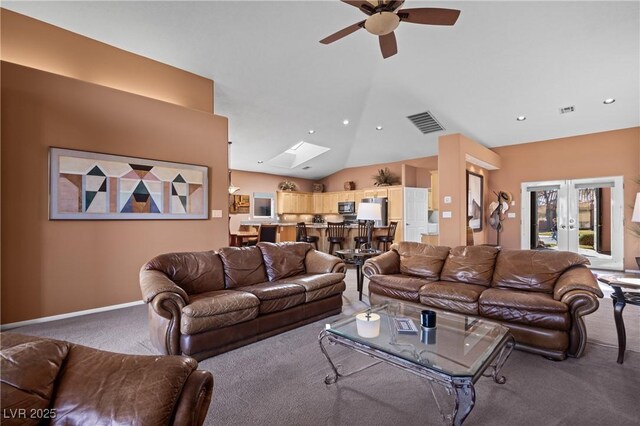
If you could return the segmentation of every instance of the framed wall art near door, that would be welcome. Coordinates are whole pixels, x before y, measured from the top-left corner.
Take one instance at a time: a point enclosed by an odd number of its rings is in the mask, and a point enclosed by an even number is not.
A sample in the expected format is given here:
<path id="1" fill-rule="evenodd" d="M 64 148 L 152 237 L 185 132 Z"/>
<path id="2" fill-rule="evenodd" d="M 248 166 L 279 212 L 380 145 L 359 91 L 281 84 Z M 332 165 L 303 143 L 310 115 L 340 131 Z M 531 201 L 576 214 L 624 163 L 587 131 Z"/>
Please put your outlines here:
<path id="1" fill-rule="evenodd" d="M 467 171 L 467 216 L 469 220 L 468 224 L 474 232 L 480 232 L 483 228 L 483 176 L 469 171 Z"/>
<path id="2" fill-rule="evenodd" d="M 58 148 L 50 148 L 50 190 L 49 205 L 50 219 L 76 220 L 177 219 L 208 219 L 208 169 L 204 166 L 193 165 Z"/>

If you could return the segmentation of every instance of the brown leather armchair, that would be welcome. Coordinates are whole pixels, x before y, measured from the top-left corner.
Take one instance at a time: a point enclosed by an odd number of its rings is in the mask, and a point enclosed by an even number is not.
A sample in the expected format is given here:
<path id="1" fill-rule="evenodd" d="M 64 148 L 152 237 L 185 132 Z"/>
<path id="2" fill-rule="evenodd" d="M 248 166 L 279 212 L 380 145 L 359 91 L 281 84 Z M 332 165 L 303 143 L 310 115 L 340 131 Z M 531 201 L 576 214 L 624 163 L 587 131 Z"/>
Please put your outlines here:
<path id="1" fill-rule="evenodd" d="M 198 363 L 192 358 L 180 356 L 151 356 L 119 354 L 95 349 L 68 342 L 7 332 L 1 334 L 0 352 L 1 381 L 0 386 L 3 425 L 46 424 L 120 424 L 197 426 L 203 424 L 211 401 L 213 389 L 213 377 L 209 371 L 196 370 Z"/>
<path id="2" fill-rule="evenodd" d="M 217 252 L 170 253 L 158 256 L 143 266 L 140 272 L 140 284 L 144 302 L 149 303 L 149 326 L 152 344 L 163 354 L 185 354 L 200 360 L 341 312 L 346 268 L 344 262 L 338 258 L 313 249 L 309 243 L 260 243 L 251 247 L 226 247 Z"/>
<path id="3" fill-rule="evenodd" d="M 403 301 L 497 321 L 508 327 L 515 339 L 517 348 L 561 360 L 568 356 L 577 357 L 582 356 L 587 340 L 586 329 L 582 317 L 596 311 L 603 295 L 594 276 L 586 266 L 589 262 L 585 257 L 569 252 L 525 250 L 501 250 L 497 247 L 483 246 L 438 247 L 420 243 L 402 242 L 392 246 L 390 251 L 364 262 L 363 272 L 369 279 L 370 300 L 372 304 L 398 299 Z"/>

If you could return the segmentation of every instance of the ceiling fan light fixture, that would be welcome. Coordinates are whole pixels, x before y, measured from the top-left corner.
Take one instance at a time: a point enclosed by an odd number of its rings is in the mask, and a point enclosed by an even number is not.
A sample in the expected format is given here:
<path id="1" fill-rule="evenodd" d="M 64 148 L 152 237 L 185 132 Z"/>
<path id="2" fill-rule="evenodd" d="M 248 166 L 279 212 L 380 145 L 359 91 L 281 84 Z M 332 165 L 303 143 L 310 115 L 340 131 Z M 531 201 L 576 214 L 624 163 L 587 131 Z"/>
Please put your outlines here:
<path id="1" fill-rule="evenodd" d="M 375 35 L 382 36 L 393 32 L 398 26 L 400 22 L 400 18 L 396 13 L 384 11 L 372 15 L 367 18 L 364 24 L 365 29 L 370 33 Z"/>

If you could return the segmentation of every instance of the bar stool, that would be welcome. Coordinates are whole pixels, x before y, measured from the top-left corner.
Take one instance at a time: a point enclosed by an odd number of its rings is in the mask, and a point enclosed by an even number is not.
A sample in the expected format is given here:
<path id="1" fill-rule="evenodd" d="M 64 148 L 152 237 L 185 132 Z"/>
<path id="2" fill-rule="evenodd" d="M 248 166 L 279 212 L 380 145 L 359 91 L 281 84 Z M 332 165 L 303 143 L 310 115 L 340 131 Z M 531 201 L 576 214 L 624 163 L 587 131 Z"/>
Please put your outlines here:
<path id="1" fill-rule="evenodd" d="M 381 235 L 376 237 L 377 243 L 377 247 L 378 251 L 380 248 L 380 243 L 384 243 L 384 251 L 388 251 L 388 245 L 392 244 L 393 242 L 398 222 L 394 221 L 389 223 L 388 231 L 387 235 Z"/>
<path id="2" fill-rule="evenodd" d="M 300 222 L 296 224 L 296 241 L 301 242 L 305 242 L 314 244 L 316 250 L 318 250 L 318 246 L 319 236 L 311 236 L 307 234 L 306 226 L 304 222 Z"/>
<path id="3" fill-rule="evenodd" d="M 369 243 L 368 238 L 368 234 L 367 221 L 365 220 L 359 220 L 358 223 L 358 228 L 357 234 L 354 238 L 355 246 L 356 249 L 360 247 L 363 244 Z"/>
<path id="4" fill-rule="evenodd" d="M 332 254 L 334 244 L 338 244 L 340 249 L 343 249 L 343 245 L 345 238 L 344 236 L 345 232 L 345 222 L 327 222 L 327 239 L 330 244 L 328 253 Z"/>

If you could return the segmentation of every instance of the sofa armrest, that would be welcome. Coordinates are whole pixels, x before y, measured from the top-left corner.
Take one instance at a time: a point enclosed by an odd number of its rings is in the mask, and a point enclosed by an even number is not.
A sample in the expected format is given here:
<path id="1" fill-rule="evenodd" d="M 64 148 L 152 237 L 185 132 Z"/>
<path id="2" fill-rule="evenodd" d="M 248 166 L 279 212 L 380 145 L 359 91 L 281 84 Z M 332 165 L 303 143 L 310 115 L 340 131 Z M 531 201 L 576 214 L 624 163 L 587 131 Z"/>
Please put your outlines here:
<path id="1" fill-rule="evenodd" d="M 580 265 L 569 269 L 562 274 L 557 280 L 555 284 L 553 296 L 555 300 L 562 300 L 567 293 L 575 290 L 579 290 L 591 293 L 595 296 L 602 298 L 603 294 L 597 283 L 597 281 L 592 272 L 585 265 Z"/>
<path id="2" fill-rule="evenodd" d="M 306 272 L 311 274 L 334 273 L 341 273 L 346 274 L 346 264 L 339 258 L 319 251 L 311 248 L 307 253 L 304 261 Z"/>
<path id="3" fill-rule="evenodd" d="M 400 272 L 400 267 L 399 256 L 397 252 L 393 250 L 391 250 L 380 255 L 366 260 L 363 266 L 363 273 L 368 278 L 373 275 L 383 275 L 396 274 Z"/>
<path id="4" fill-rule="evenodd" d="M 587 341 L 587 331 L 582 317 L 596 311 L 599 306 L 599 301 L 595 294 L 591 291 L 587 291 L 578 289 L 569 291 L 564 294 L 561 301 L 569 306 L 571 317 L 571 327 L 569 331 L 569 346 L 567 350 L 567 355 L 577 358 L 583 354 Z"/>
<path id="5" fill-rule="evenodd" d="M 139 277 L 141 290 L 144 302 L 149 303 L 159 294 L 167 292 L 175 293 L 182 298 L 184 304 L 190 302 L 187 293 L 162 272 L 157 270 L 143 268 L 140 272 Z"/>
<path id="6" fill-rule="evenodd" d="M 214 383 L 213 376 L 209 371 L 197 370 L 191 373 L 184 386 L 176 407 L 173 426 L 199 426 L 203 424 L 212 398 Z"/>

